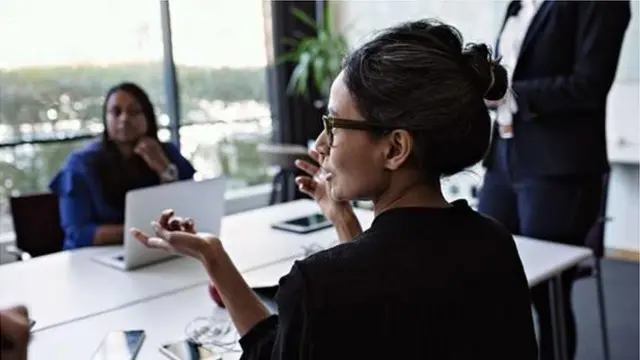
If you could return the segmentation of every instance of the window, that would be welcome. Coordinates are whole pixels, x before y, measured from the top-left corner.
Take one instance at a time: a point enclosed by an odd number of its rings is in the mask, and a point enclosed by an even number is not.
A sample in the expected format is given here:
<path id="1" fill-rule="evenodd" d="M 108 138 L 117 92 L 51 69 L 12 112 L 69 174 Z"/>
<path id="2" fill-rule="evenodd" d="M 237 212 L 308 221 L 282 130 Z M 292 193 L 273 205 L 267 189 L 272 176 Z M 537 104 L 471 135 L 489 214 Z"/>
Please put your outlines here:
<path id="1" fill-rule="evenodd" d="M 57 1 L 23 0 L 5 0 L 0 2 L 0 85 L 0 234 L 12 231 L 12 225 L 8 204 L 8 195 L 45 191 L 50 180 L 72 150 L 85 144 L 102 131 L 102 103 L 104 94 L 108 88 L 121 81 L 128 80 L 138 83 L 148 92 L 158 110 L 160 126 L 167 126 L 169 122 L 164 110 L 166 102 L 162 75 L 162 35 L 159 4 L 155 1 L 104 0 L 61 0 Z M 167 140 L 169 131 L 162 129 L 159 135 Z"/>
<path id="2" fill-rule="evenodd" d="M 266 92 L 266 72 L 265 19 L 262 0 L 235 1 L 181 0 L 170 2 L 173 51 L 176 66 L 180 96 L 180 136 L 183 154 L 191 160 L 201 178 L 223 174 L 229 179 L 228 188 L 236 188 L 266 183 L 270 180 L 265 163 L 256 146 L 271 140 L 271 114 Z"/>
<path id="3" fill-rule="evenodd" d="M 86 144 L 103 131 L 102 104 L 107 89 L 121 81 L 132 81 L 144 88 L 155 105 L 159 123 L 159 139 L 169 141 L 172 129 L 178 128 L 182 153 L 194 163 L 198 179 L 224 174 L 230 179 L 229 188 L 236 188 L 267 183 L 269 179 L 265 163 L 256 146 L 271 139 L 271 113 L 266 94 L 265 76 L 267 39 L 265 27 L 270 21 L 267 3 L 257 0 L 238 2 L 199 0 L 183 0 L 170 2 L 172 29 L 162 29 L 161 5 L 166 1 L 92 0 L 62 0 L 54 2 L 35 0 L 5 0 L 0 3 L 0 46 L 4 54 L 0 58 L 0 197 L 0 239 L 12 230 L 8 196 L 45 191 L 49 182 L 71 151 Z M 164 53 L 163 36 L 171 30 L 172 34 L 178 85 L 180 119 L 170 120 L 168 99 L 165 92 L 165 79 L 172 75 L 164 71 Z"/>

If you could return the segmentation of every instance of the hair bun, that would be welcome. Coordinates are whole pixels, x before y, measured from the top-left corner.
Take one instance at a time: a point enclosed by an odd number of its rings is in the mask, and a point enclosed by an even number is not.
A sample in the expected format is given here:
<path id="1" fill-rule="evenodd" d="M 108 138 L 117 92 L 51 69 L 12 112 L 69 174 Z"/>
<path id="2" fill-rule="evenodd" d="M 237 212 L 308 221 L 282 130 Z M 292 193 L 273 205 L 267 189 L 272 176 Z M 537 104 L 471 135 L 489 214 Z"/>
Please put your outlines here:
<path id="1" fill-rule="evenodd" d="M 486 44 L 468 44 L 462 52 L 465 63 L 469 68 L 474 83 L 485 99 L 494 101 L 502 99 L 506 94 L 508 87 L 508 78 L 506 69 L 499 63 L 501 59 L 492 59 L 490 50 Z"/>

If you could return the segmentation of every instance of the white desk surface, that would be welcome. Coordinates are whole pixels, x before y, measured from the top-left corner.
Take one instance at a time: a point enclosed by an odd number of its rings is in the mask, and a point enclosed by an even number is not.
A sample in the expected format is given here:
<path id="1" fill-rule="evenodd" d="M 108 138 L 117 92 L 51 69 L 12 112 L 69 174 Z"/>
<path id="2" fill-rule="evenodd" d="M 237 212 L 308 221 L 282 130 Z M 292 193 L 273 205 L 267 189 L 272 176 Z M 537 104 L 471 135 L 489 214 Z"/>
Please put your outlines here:
<path id="1" fill-rule="evenodd" d="M 162 359 L 158 349 L 162 344 L 183 339 L 186 335 L 185 328 L 190 321 L 197 317 L 211 315 L 214 306 L 205 285 L 195 287 L 88 318 L 36 332 L 30 345 L 29 359 L 54 359 L 76 360 L 89 359 L 92 353 L 96 350 L 105 334 L 110 331 L 144 329 L 147 337 L 136 360 Z M 523 258 L 531 260 L 536 256 L 541 255 L 552 262 L 566 264 L 590 256 L 588 252 L 578 251 L 573 247 L 562 246 L 553 249 L 558 255 L 548 253 L 555 245 L 519 237 L 517 241 L 519 250 L 524 254 Z M 286 260 L 277 264 L 245 273 L 244 277 L 250 283 L 259 283 L 286 273 L 290 265 Z M 539 267 L 527 267 L 536 274 L 535 279 L 528 275 L 530 285 L 554 275 L 554 270 L 565 265 L 546 268 L 538 261 Z M 225 360 L 240 358 L 240 353 L 229 353 L 224 355 Z M 83 341 L 73 341 L 73 346 L 60 346 L 72 339 L 80 337 Z"/>
<path id="2" fill-rule="evenodd" d="M 24 304 L 29 308 L 31 317 L 36 321 L 35 330 L 52 326 L 117 308 L 199 284 L 207 281 L 207 275 L 198 262 L 187 258 L 178 258 L 146 267 L 130 272 L 124 272 L 95 262 L 92 257 L 105 248 L 94 248 L 72 251 L 67 251 L 22 262 L 11 263 L 0 267 L 0 307 L 17 304 Z"/>
<path id="3" fill-rule="evenodd" d="M 104 312 L 205 283 L 209 279 L 200 264 L 191 259 L 183 258 L 161 263 L 129 272 L 123 272 L 95 262 L 91 258 L 105 248 L 91 248 L 65 252 L 21 262 L 0 266 L 0 307 L 20 303 L 27 304 L 36 323 L 36 330 L 60 324 Z M 270 225 L 277 221 L 314 213 L 319 210 L 317 204 L 308 199 L 236 214 L 224 218 L 221 237 L 225 247 L 242 273 L 269 265 L 273 265 L 249 282 L 253 286 L 275 285 L 280 277 L 288 272 L 294 261 L 305 256 L 303 247 L 315 244 L 321 247 L 328 247 L 336 243 L 337 237 L 333 228 L 303 235 L 271 229 Z M 591 256 L 588 249 L 544 242 L 518 237 L 516 242 L 530 285 L 534 285 Z M 368 228 L 373 220 L 373 214 L 370 210 L 355 209 L 364 229 Z"/>
<path id="4" fill-rule="evenodd" d="M 140 360 L 162 358 L 157 349 L 163 343 L 184 338 L 184 328 L 193 318 L 210 314 L 214 306 L 207 292 L 205 274 L 194 260 L 181 259 L 126 273 L 99 266 L 88 277 L 70 267 L 88 260 L 77 253 L 41 258 L 44 264 L 25 271 L 38 271 L 38 275 L 52 273 L 46 277 L 68 279 L 59 287 L 52 280 L 46 294 L 53 297 L 46 301 L 44 296 L 27 306 L 37 305 L 32 315 L 37 321 L 50 322 L 60 313 L 79 313 L 73 307 L 78 307 L 86 313 L 103 313 L 45 329 L 37 327 L 30 348 L 30 359 L 87 359 L 95 350 L 106 333 L 114 330 L 142 328 L 147 331 L 147 338 L 139 355 Z M 314 202 L 302 200 L 277 206 L 255 210 L 226 217 L 223 223 L 223 243 L 251 286 L 274 285 L 280 277 L 288 272 L 294 260 L 305 256 L 301 246 L 314 243 L 325 247 L 335 243 L 336 235 L 332 228 L 305 235 L 300 235 L 271 229 L 270 224 L 275 221 L 312 213 L 318 209 Z M 592 256 L 589 249 L 557 244 L 516 236 L 516 242 L 530 287 Z M 125 293 L 136 299 L 135 303 L 110 311 L 101 298 L 109 298 L 114 292 Z M 364 228 L 368 228 L 373 218 L 372 211 L 356 209 Z M 11 280 L 23 292 L 40 295 L 42 291 L 31 290 L 17 280 Z M 18 269 L 19 263 L 11 271 L 14 275 L 21 274 L 23 279 L 32 277 Z M 60 346 L 68 342 L 70 337 L 83 340 L 74 342 L 74 346 Z M 0 271 L 0 285 L 9 275 L 9 271 Z M 92 286 L 90 281 L 104 277 L 99 287 Z M 159 293 L 159 288 L 170 288 L 174 285 L 173 292 Z M 82 284 L 93 291 L 78 291 Z M 157 296 L 150 298 L 151 290 L 155 290 Z M 201 281 L 201 285 L 193 285 L 195 279 Z M 57 306 L 41 305 L 43 301 Z M 237 358 L 239 353 L 224 358 Z M 88 299 L 95 301 L 91 305 L 87 304 Z M 3 291 L 0 298 L 4 300 L 6 296 Z M 57 260 L 57 256 L 63 257 L 67 260 Z M 183 285 L 181 291 L 176 283 Z M 191 287 L 184 289 L 191 281 Z"/>
<path id="5" fill-rule="evenodd" d="M 555 275 L 592 257 L 592 252 L 589 248 L 560 244 L 519 236 L 515 236 L 515 241 L 527 278 L 530 288 L 544 281 L 549 279 Z"/>
<path id="6" fill-rule="evenodd" d="M 199 317 L 211 315 L 215 305 L 210 298 L 207 285 L 200 285 L 165 296 L 159 297 L 95 316 L 71 322 L 67 324 L 35 332 L 29 347 L 29 359 L 74 360 L 85 360 L 89 359 L 107 333 L 111 331 L 145 329 L 146 337 L 142 348 L 136 360 L 165 359 L 157 350 L 161 345 L 170 342 L 178 341 L 186 337 L 185 329 L 192 320 Z M 281 263 L 258 270 L 254 270 L 243 275 L 249 283 L 260 282 L 264 274 L 278 273 L 283 271 Z M 239 358 L 241 353 L 229 353 L 224 356 L 225 360 Z"/>
<path id="7" fill-rule="evenodd" d="M 60 326 L 41 331 L 34 334 L 29 346 L 29 359 L 38 360 L 42 359 L 61 360 L 88 360 L 99 346 L 105 335 L 110 331 L 143 329 L 146 333 L 146 337 L 136 360 L 156 360 L 165 358 L 157 349 L 163 344 L 181 340 L 186 337 L 185 329 L 190 321 L 198 317 L 211 315 L 215 305 L 210 298 L 206 286 L 202 285 L 172 295 L 158 298 L 96 316 L 76 321 Z M 235 354 L 229 358 L 239 358 L 239 354 Z"/>
<path id="8" fill-rule="evenodd" d="M 35 330 L 42 329 L 108 311 L 207 282 L 209 277 L 199 263 L 192 259 L 181 258 L 126 272 L 103 265 L 92 260 L 95 255 L 111 249 L 101 247 L 95 247 L 63 252 L 0 266 L 0 308 L 16 304 L 25 304 L 36 321 Z M 270 224 L 277 221 L 318 211 L 317 205 L 311 201 L 299 201 L 227 216 L 223 219 L 221 237 L 228 251 L 238 267 L 243 272 L 279 262 L 288 258 L 301 258 L 304 254 L 302 246 L 317 243 L 328 246 L 336 240 L 334 229 L 326 229 L 306 236 L 271 229 Z M 273 274 L 265 273 L 250 284 L 258 286 L 273 279 L 278 279 L 278 272 L 287 273 L 286 265 L 280 265 L 281 270 Z"/>

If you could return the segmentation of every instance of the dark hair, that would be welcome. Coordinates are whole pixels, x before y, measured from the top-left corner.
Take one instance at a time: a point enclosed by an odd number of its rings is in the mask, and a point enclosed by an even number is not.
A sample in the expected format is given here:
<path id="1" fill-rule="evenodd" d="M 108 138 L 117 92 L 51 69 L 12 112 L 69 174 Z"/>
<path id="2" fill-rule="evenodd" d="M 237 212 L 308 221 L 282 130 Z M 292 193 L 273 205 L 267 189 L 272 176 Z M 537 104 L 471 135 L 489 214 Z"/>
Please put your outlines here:
<path id="1" fill-rule="evenodd" d="M 414 137 L 414 147 L 412 158 L 430 179 L 454 174 L 480 161 L 488 150 L 490 138 L 490 116 L 483 99 L 499 100 L 506 94 L 508 83 L 506 70 L 499 64 L 499 60 L 492 60 L 489 48 L 483 44 L 470 44 L 463 46 L 462 36 L 456 28 L 431 19 L 403 23 L 381 31 L 375 37 L 358 48 L 345 58 L 343 66 L 345 83 L 354 99 L 358 109 L 367 121 L 376 122 L 395 127 L 408 129 Z"/>
<path id="2" fill-rule="evenodd" d="M 147 131 L 146 136 L 153 138 L 157 140 L 157 131 L 158 133 L 157 121 L 154 107 L 150 99 L 146 93 L 141 87 L 134 83 L 128 82 L 122 82 L 110 88 L 106 93 L 103 104 L 103 123 L 104 127 L 103 136 L 103 142 L 111 143 L 111 141 L 108 134 L 106 121 L 108 102 L 111 96 L 118 91 L 123 91 L 134 97 L 141 107 L 141 110 L 147 122 Z"/>
<path id="3" fill-rule="evenodd" d="M 160 180 L 157 175 L 140 156 L 134 155 L 130 159 L 126 159 L 121 155 L 113 141 L 109 137 L 106 120 L 108 102 L 111 96 L 118 91 L 125 91 L 136 99 L 147 122 L 147 131 L 145 136 L 158 140 L 157 134 L 158 128 L 154 108 L 148 96 L 142 88 L 132 82 L 124 82 L 114 86 L 107 91 L 103 104 L 103 119 L 104 129 L 99 151 L 93 162 L 93 167 L 100 183 L 105 202 L 118 209 L 124 207 L 126 192 L 132 189 L 144 186 L 159 184 Z"/>

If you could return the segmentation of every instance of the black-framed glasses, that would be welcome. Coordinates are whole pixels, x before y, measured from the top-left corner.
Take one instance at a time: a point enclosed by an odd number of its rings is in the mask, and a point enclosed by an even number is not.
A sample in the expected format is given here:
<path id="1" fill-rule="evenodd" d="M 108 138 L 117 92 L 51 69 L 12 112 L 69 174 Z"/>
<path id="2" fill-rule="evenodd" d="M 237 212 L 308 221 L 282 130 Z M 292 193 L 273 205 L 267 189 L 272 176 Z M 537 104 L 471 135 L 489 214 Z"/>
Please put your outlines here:
<path id="1" fill-rule="evenodd" d="M 328 115 L 324 115 L 322 118 L 325 132 L 329 140 L 329 145 L 333 145 L 333 137 L 334 139 L 333 130 L 335 128 L 358 130 L 379 133 L 383 133 L 391 131 L 398 127 L 391 127 L 386 125 L 365 121 L 361 121 L 338 118 Z"/>

